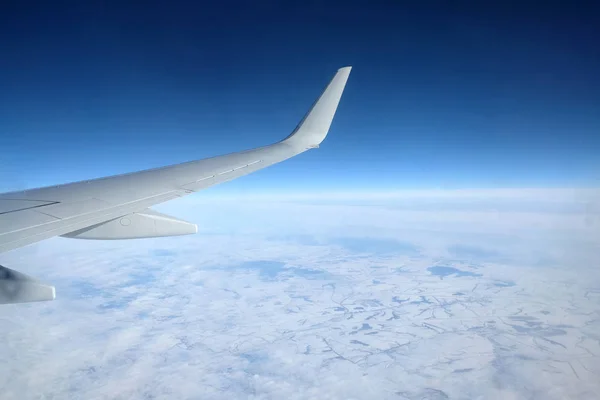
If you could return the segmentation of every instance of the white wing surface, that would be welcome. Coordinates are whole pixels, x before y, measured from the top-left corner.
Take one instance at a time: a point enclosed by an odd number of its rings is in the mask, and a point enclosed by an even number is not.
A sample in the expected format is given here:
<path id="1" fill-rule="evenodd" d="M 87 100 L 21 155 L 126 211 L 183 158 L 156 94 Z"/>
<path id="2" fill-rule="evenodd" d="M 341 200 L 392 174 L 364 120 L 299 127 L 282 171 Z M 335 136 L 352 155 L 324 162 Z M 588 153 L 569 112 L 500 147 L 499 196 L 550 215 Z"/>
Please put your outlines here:
<path id="1" fill-rule="evenodd" d="M 346 67 L 338 70 L 326 88 L 293 132 L 281 142 L 249 150 L 180 164 L 103 178 L 29 190 L 0 194 L 0 253 L 56 236 L 84 239 L 125 239 L 181 235 L 195 233 L 197 229 L 196 225 L 150 210 L 151 206 L 184 196 L 223 182 L 235 179 L 280 162 L 316 147 L 325 139 L 352 67 Z M 21 273 L 0 266 L 0 303 L 13 303 L 54 299 L 54 288 L 43 284 Z"/>

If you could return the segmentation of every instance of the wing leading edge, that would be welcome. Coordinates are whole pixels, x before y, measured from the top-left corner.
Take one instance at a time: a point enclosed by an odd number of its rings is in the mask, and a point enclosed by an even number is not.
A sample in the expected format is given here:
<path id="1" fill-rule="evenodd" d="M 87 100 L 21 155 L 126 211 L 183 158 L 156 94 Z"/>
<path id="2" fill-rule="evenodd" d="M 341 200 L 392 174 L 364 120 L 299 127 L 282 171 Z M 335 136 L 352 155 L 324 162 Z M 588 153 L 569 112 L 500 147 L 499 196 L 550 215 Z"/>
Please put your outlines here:
<path id="1" fill-rule="evenodd" d="M 339 70 L 293 132 L 286 138 L 276 143 L 250 150 L 159 168 L 103 178 L 23 191 L 0 194 L 0 253 L 28 245 L 55 236 L 90 239 L 118 239 L 177 235 L 195 233 L 195 225 L 152 211 L 149 207 L 170 200 L 246 175 L 282 161 L 319 146 L 327 135 L 352 67 L 344 67 Z M 54 299 L 54 288 L 40 283 L 22 274 L 10 270 L 11 274 L 0 274 L 0 291 L 13 290 L 16 281 L 22 289 L 17 296 L 0 296 L 0 304 Z"/>

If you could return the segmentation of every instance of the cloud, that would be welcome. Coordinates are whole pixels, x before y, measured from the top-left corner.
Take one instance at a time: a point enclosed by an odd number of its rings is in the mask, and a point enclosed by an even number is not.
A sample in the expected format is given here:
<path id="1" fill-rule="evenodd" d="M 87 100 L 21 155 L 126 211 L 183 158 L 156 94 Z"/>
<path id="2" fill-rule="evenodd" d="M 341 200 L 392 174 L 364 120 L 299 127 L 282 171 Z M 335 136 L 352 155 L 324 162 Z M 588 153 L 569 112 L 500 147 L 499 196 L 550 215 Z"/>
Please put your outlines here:
<path id="1" fill-rule="evenodd" d="M 200 233 L 194 236 L 118 242 L 95 242 L 54 239 L 1 256 L 4 264 L 57 285 L 56 302 L 2 307 L 0 329 L 5 345 L 0 351 L 0 385 L 5 399 L 54 398 L 366 399 L 523 398 L 593 398 L 600 389 L 596 378 L 600 372 L 600 314 L 600 271 L 596 260 L 598 240 L 590 226 L 579 223 L 580 213 L 513 209 L 505 212 L 457 210 L 438 197 L 439 206 L 426 211 L 418 207 L 396 207 L 392 204 L 350 204 L 350 200 L 327 204 L 280 201 L 226 201 L 200 197 L 160 208 L 200 224 Z"/>

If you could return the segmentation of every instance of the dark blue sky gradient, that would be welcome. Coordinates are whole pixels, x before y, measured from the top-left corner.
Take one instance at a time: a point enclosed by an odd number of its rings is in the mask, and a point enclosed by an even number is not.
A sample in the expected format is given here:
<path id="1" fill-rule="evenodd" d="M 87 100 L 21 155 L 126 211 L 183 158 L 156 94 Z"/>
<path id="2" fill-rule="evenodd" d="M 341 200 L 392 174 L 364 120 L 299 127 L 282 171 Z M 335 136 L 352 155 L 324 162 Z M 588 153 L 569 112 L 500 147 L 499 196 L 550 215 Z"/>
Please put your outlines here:
<path id="1" fill-rule="evenodd" d="M 255 147 L 283 138 L 290 132 L 338 67 L 355 66 L 331 132 L 321 149 L 227 185 L 230 189 L 376 190 L 437 187 L 522 187 L 599 186 L 600 170 L 600 12 L 583 2 L 452 2 L 354 1 L 165 2 L 13 2 L 1 5 L 0 16 L 0 190 L 18 189 L 132 171 Z"/>

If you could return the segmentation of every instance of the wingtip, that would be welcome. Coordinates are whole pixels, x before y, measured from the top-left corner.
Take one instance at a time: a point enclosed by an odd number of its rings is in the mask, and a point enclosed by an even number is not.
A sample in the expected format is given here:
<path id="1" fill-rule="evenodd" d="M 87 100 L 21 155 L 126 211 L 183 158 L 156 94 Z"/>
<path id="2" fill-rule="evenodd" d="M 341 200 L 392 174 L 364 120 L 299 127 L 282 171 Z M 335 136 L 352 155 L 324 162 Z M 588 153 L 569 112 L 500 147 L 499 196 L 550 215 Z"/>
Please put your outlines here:
<path id="1" fill-rule="evenodd" d="M 351 65 L 340 68 L 313 105 L 291 134 L 282 141 L 289 144 L 293 144 L 304 150 L 317 147 L 323 141 L 327 135 L 338 106 L 340 100 L 350 74 Z"/>

